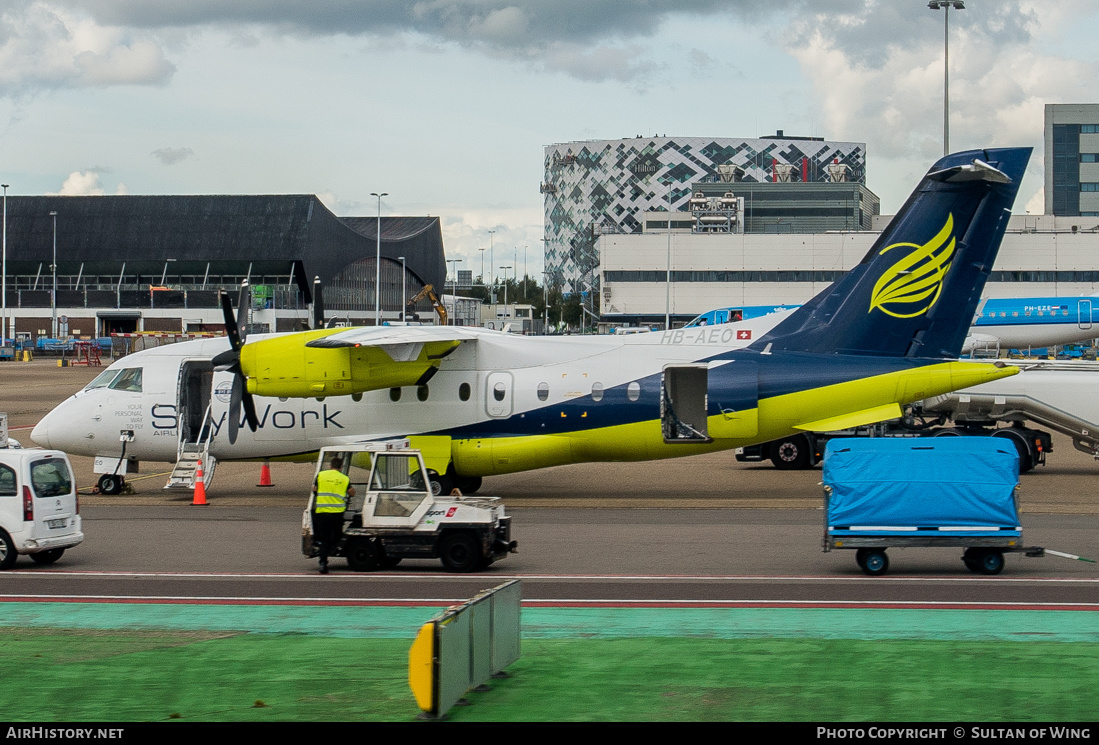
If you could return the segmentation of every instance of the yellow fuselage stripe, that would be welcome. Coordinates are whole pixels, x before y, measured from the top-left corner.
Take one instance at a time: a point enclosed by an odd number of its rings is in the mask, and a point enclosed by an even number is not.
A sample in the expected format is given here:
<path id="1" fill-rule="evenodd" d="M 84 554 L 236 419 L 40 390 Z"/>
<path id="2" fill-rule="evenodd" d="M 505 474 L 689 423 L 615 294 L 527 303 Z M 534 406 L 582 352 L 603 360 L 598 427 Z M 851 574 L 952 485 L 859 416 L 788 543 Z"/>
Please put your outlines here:
<path id="1" fill-rule="evenodd" d="M 714 434 L 729 430 L 723 415 L 710 416 L 708 424 L 714 441 L 665 444 L 660 421 L 656 419 L 614 426 L 556 434 L 512 437 L 456 439 L 451 444 L 451 453 L 457 473 L 467 476 L 483 476 L 516 472 L 572 463 L 599 461 L 636 461 L 669 458 L 719 451 L 767 442 L 796 432 L 798 424 L 825 420 L 851 412 L 886 406 L 890 403 L 904 404 L 1015 374 L 1018 368 L 1000 368 L 983 363 L 945 362 L 761 399 L 753 418 L 748 410 L 739 414 L 758 422 L 753 433 L 737 437 L 721 437 Z"/>

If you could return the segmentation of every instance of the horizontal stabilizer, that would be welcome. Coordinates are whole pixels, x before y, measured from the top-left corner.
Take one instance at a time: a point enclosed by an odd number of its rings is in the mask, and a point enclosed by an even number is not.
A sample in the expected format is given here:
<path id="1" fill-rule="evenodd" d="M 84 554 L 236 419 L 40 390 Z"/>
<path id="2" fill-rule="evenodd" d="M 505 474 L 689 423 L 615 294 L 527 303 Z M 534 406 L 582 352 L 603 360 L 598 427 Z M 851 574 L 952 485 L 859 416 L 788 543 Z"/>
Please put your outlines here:
<path id="1" fill-rule="evenodd" d="M 896 402 L 839 416 L 796 425 L 795 429 L 813 432 L 828 432 L 854 428 L 899 418 L 903 415 L 900 407 Z"/>

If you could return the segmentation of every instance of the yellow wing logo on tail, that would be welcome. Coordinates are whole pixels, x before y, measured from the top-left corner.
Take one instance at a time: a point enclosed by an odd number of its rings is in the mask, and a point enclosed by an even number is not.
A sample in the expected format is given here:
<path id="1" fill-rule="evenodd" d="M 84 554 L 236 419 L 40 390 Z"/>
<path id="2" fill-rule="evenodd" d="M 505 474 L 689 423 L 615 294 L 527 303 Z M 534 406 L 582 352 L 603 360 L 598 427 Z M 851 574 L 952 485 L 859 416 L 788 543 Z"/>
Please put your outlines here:
<path id="1" fill-rule="evenodd" d="M 915 249 L 884 272 L 875 284 L 868 313 L 877 308 L 888 315 L 898 318 L 911 318 L 928 312 L 938 299 L 956 247 L 953 231 L 953 217 L 951 213 L 939 233 L 923 245 L 911 243 L 895 243 L 881 250 L 879 255 L 898 247 L 909 247 Z"/>

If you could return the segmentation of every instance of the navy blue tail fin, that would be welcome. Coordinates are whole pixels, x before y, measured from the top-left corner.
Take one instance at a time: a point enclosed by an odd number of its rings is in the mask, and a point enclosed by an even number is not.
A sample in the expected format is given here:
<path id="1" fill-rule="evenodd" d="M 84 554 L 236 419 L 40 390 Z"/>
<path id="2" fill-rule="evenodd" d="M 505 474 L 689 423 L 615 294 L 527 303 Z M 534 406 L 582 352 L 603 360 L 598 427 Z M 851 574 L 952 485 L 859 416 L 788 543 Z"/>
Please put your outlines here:
<path id="1" fill-rule="evenodd" d="M 923 358 L 953 358 L 958 356 L 1001 243 L 1016 194 L 1031 153 L 1030 147 L 964 151 L 941 158 L 930 170 L 858 266 L 753 344 L 752 349 Z"/>

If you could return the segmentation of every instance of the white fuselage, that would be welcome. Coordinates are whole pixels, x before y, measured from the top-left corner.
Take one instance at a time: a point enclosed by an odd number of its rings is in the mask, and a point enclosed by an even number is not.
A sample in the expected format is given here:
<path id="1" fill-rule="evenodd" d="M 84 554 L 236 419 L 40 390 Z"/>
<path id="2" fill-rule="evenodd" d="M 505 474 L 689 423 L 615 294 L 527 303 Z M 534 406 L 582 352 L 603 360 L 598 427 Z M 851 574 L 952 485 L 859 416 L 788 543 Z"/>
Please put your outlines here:
<path id="1" fill-rule="evenodd" d="M 227 421 L 232 373 L 209 371 L 208 360 L 229 347 L 225 338 L 183 342 L 132 354 L 113 363 L 107 370 L 142 369 L 140 391 L 103 387 L 80 390 L 44 417 L 31 434 L 36 443 L 72 454 L 118 458 L 121 453 L 120 431 L 133 431 L 133 439 L 126 447 L 125 458 L 139 461 L 176 462 L 180 446 L 182 418 L 201 419 L 208 402 L 212 427 L 209 454 L 220 460 L 272 458 L 311 453 L 324 446 L 453 430 L 483 423 L 502 422 L 526 412 L 655 375 L 668 363 L 694 362 L 749 345 L 789 315 L 787 311 L 739 323 L 634 335 L 526 337 L 479 329 L 473 342 L 462 344 L 446 358 L 427 385 L 367 391 L 357 401 L 348 395 L 318 399 L 255 397 L 259 426 L 255 432 L 242 425 L 235 443 L 229 444 Z M 200 400 L 186 397 L 188 363 L 206 366 L 211 396 Z M 660 403 L 639 398 L 638 405 Z"/>

